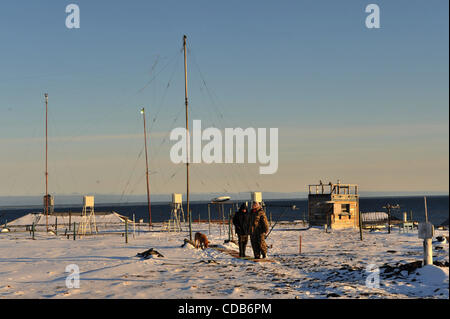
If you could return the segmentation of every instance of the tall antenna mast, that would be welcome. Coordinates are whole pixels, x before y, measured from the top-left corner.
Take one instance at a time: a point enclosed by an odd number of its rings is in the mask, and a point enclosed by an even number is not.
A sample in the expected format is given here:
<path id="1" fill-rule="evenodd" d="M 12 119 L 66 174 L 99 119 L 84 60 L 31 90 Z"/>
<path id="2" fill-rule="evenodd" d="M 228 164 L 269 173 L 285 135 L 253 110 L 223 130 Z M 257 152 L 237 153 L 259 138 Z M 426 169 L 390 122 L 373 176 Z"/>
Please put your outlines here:
<path id="1" fill-rule="evenodd" d="M 46 188 L 45 204 L 46 224 L 46 229 L 48 233 L 48 182 L 48 93 L 44 93 L 46 108 L 46 114 L 45 133 L 46 137 L 45 142 L 45 168 Z"/>
<path id="2" fill-rule="evenodd" d="M 141 114 L 143 115 L 144 131 L 145 148 L 146 168 L 146 172 L 147 192 L 147 200 L 148 204 L 149 220 L 149 229 L 152 225 L 151 210 L 150 195 L 149 178 L 148 159 L 147 146 L 146 127 L 145 110 L 143 107 L 141 110 Z"/>
<path id="3" fill-rule="evenodd" d="M 188 99 L 187 76 L 187 70 L 186 47 L 186 42 L 187 38 L 185 34 L 183 37 L 184 60 L 185 82 L 185 90 L 186 122 L 186 179 L 187 177 L 186 191 L 187 211 L 189 223 L 189 231 L 190 241 L 192 241 L 192 235 L 191 214 L 190 210 L 189 191 L 189 162 L 190 146 L 189 148 L 190 139 L 188 119 Z"/>

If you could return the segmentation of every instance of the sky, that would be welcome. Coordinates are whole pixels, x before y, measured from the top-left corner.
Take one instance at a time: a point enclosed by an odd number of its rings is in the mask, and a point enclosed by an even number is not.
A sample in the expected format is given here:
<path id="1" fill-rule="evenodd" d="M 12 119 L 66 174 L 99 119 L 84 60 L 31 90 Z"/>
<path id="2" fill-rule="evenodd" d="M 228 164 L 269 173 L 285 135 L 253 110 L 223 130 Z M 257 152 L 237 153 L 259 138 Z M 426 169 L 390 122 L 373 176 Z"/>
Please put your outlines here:
<path id="1" fill-rule="evenodd" d="M 191 164 L 191 192 L 236 193 L 254 191 L 293 193 L 306 191 L 309 184 L 328 181 L 359 184 L 362 192 L 423 192 L 449 194 L 449 49 L 448 1 L 244 1 L 42 1 L 2 0 L 0 8 L 0 196 L 39 196 L 45 192 L 44 159 L 45 92 L 49 93 L 49 192 L 55 194 L 117 194 L 123 198 L 146 193 L 143 126 L 140 108 L 145 106 L 148 128 L 151 193 L 162 194 L 185 191 L 185 173 L 183 165 L 170 162 L 169 153 L 173 143 L 167 138 L 174 127 L 184 127 L 184 78 L 182 40 L 184 33 L 188 38 L 189 119 L 201 119 L 203 127 L 279 128 L 278 171 L 271 175 L 259 175 L 259 164 Z M 381 29 L 366 29 L 366 6 L 371 3 L 379 4 Z M 80 7 L 80 29 L 67 29 L 65 7 L 73 2 Z"/>

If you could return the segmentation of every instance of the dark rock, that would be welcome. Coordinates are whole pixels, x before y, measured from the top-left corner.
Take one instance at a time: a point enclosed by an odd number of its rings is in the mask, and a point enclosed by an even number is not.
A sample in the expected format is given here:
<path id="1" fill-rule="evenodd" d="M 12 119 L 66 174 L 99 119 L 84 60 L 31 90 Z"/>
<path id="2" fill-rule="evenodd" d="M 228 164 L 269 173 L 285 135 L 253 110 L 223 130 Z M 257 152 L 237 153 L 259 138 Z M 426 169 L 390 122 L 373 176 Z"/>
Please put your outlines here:
<path id="1" fill-rule="evenodd" d="M 184 239 L 184 243 L 180 246 L 184 248 L 187 244 L 189 244 L 193 246 L 194 248 L 195 246 L 194 242 L 187 239 Z"/>
<path id="2" fill-rule="evenodd" d="M 408 271 L 408 275 L 409 274 L 413 272 L 418 268 L 422 268 L 422 261 L 416 261 L 411 263 L 403 264 L 398 264 L 397 262 L 396 266 L 391 266 L 386 264 L 379 268 L 384 268 L 384 272 L 382 273 L 395 273 L 397 274 L 404 270 Z M 386 278 L 389 278 L 393 275 L 391 275 Z"/>
<path id="3" fill-rule="evenodd" d="M 447 261 L 441 262 L 443 261 L 435 261 L 437 260 L 433 261 L 433 264 L 439 267 L 449 267 L 449 262 Z"/>
<path id="4" fill-rule="evenodd" d="M 158 257 L 165 257 L 157 251 L 152 248 L 149 249 L 141 253 L 139 253 L 135 256 L 140 257 L 147 259 L 154 255 Z"/>
<path id="5" fill-rule="evenodd" d="M 329 293 L 328 295 L 327 293 L 327 298 L 334 297 L 340 297 L 340 295 L 335 293 Z"/>

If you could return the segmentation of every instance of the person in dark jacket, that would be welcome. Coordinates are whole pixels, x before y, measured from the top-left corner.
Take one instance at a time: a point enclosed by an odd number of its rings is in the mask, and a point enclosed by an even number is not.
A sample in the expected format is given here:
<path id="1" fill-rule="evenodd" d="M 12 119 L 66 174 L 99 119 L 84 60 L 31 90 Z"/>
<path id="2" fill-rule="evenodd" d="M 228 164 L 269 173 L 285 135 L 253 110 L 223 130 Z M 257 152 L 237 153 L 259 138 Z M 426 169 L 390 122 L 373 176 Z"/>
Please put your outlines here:
<path id="1" fill-rule="evenodd" d="M 251 216 L 248 211 L 247 204 L 243 203 L 235 214 L 233 218 L 233 223 L 235 227 L 236 234 L 238 235 L 239 249 L 239 257 L 246 257 L 245 254 L 246 247 L 248 242 L 248 238 L 250 234 L 251 228 Z"/>
<path id="2" fill-rule="evenodd" d="M 265 242 L 265 237 L 269 229 L 269 225 L 266 214 L 259 202 L 253 202 L 252 206 L 251 215 L 252 219 L 251 228 L 251 242 L 254 254 L 255 259 L 259 259 L 262 255 L 262 258 L 266 258 L 267 254 L 267 246 Z"/>

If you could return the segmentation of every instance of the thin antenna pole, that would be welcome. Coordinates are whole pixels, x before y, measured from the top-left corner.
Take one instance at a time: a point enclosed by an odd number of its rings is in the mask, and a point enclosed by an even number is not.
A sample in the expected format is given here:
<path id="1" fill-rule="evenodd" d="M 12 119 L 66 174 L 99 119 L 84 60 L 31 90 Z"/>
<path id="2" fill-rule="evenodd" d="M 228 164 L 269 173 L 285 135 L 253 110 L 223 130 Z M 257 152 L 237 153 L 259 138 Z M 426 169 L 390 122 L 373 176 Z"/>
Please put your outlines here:
<path id="1" fill-rule="evenodd" d="M 46 114 L 45 133 L 46 137 L 45 144 L 45 168 L 46 188 L 45 204 L 46 222 L 46 229 L 48 233 L 48 93 L 44 93 L 46 108 Z"/>
<path id="2" fill-rule="evenodd" d="M 145 110 L 146 109 L 142 108 L 141 112 L 143 116 L 144 130 L 145 149 L 146 165 L 146 173 L 147 193 L 148 210 L 149 214 L 149 229 L 152 225 L 151 211 L 150 192 L 149 179 L 148 160 L 147 146 L 146 127 Z"/>
<path id="3" fill-rule="evenodd" d="M 187 177 L 186 189 L 187 197 L 186 195 L 187 207 L 187 212 L 189 215 L 189 233 L 190 239 L 192 242 L 192 228 L 190 215 L 191 213 L 190 209 L 189 192 L 189 158 L 190 150 L 189 145 L 190 139 L 188 119 L 188 99 L 187 76 L 187 69 L 186 46 L 186 40 L 187 38 L 185 34 L 183 37 L 184 60 L 185 86 L 185 103 L 186 109 L 185 107 L 186 119 L 186 179 Z"/>
<path id="4" fill-rule="evenodd" d="M 425 219 L 426 223 L 428 223 L 428 219 L 427 206 L 427 202 L 426 197 L 424 197 L 425 213 Z"/>

